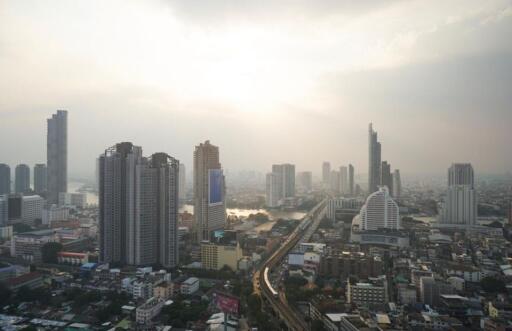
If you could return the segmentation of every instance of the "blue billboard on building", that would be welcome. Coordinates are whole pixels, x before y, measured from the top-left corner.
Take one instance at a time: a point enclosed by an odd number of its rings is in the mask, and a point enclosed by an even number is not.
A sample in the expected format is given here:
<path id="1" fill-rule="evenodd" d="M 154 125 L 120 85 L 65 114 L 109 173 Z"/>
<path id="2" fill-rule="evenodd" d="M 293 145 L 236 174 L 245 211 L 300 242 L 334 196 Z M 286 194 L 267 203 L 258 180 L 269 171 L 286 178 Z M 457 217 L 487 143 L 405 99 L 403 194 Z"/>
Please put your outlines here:
<path id="1" fill-rule="evenodd" d="M 223 190 L 223 174 L 221 169 L 209 169 L 209 205 L 222 204 L 223 202 L 223 196 L 222 198 Z"/>

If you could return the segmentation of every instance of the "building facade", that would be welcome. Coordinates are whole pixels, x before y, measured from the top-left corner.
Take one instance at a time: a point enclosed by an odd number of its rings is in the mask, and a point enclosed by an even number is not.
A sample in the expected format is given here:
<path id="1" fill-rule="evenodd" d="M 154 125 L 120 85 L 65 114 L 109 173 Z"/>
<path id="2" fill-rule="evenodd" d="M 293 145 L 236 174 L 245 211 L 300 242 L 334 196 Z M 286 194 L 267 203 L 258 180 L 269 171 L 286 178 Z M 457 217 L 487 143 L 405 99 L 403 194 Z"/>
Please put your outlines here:
<path id="1" fill-rule="evenodd" d="M 35 193 L 39 194 L 44 193 L 47 191 L 47 171 L 46 164 L 36 164 L 34 167 L 34 189 Z"/>
<path id="2" fill-rule="evenodd" d="M 387 187 L 380 187 L 379 190 L 371 194 L 367 199 L 365 204 L 361 209 L 360 213 L 361 221 L 361 229 L 365 231 L 367 230 L 390 229 L 396 230 L 400 229 L 400 222 L 399 207 L 389 194 Z"/>
<path id="3" fill-rule="evenodd" d="M 477 213 L 477 194 L 474 185 L 474 172 L 471 164 L 467 163 L 454 163 L 448 170 L 448 187 L 443 207 L 441 219 L 441 224 L 446 225 L 457 225 L 472 226 L 476 225 Z"/>
<path id="4" fill-rule="evenodd" d="M 67 192 L 67 110 L 58 110 L 57 113 L 47 120 L 47 176 L 48 202 L 51 204 L 58 204 L 58 197 L 60 192 Z"/>
<path id="5" fill-rule="evenodd" d="M 26 193 L 30 191 L 30 169 L 28 165 L 24 164 L 20 164 L 16 166 L 15 171 L 15 192 L 18 193 Z"/>
<path id="6" fill-rule="evenodd" d="M 373 129 L 372 123 L 369 124 L 369 159 L 368 182 L 368 195 L 378 190 L 378 187 L 381 181 L 381 145 L 378 141 L 378 137 L 377 133 Z"/>
<path id="7" fill-rule="evenodd" d="M 194 176 L 193 180 L 194 194 L 194 204 L 195 226 L 197 237 L 197 243 L 201 243 L 204 240 L 209 240 L 210 236 L 213 231 L 223 229 L 226 223 L 225 186 L 225 180 L 219 157 L 219 147 L 212 145 L 208 140 L 196 146 L 193 157 L 194 161 Z"/>
<path id="8" fill-rule="evenodd" d="M 8 194 L 11 193 L 11 176 L 10 169 L 9 165 L 5 164 L 0 164 L 0 195 Z"/>

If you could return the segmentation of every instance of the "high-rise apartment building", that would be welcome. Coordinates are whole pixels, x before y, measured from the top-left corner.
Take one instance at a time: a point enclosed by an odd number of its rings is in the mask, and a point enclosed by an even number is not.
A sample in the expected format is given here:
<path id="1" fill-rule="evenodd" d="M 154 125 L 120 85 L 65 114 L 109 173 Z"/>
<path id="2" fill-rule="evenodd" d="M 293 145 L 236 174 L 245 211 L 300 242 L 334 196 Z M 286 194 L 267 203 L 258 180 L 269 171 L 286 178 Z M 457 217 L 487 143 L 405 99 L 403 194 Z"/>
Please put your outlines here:
<path id="1" fill-rule="evenodd" d="M 282 198 L 282 186 L 280 182 L 278 174 L 272 173 L 267 173 L 266 178 L 266 206 L 272 208 L 278 207 Z"/>
<path id="2" fill-rule="evenodd" d="M 30 191 L 30 169 L 28 165 L 24 164 L 20 164 L 16 166 L 15 171 L 15 192 L 18 193 L 25 193 Z"/>
<path id="3" fill-rule="evenodd" d="M 355 194 L 354 177 L 354 166 L 351 164 L 349 164 L 348 169 L 348 186 L 349 184 L 348 190 L 348 194 L 352 196 Z"/>
<path id="4" fill-rule="evenodd" d="M 329 186 L 331 175 L 331 170 L 330 163 L 326 161 L 324 161 L 322 165 L 322 181 L 325 186 Z"/>
<path id="5" fill-rule="evenodd" d="M 34 190 L 38 195 L 47 191 L 47 169 L 45 164 L 36 164 L 34 167 Z"/>
<path id="6" fill-rule="evenodd" d="M 378 137 L 377 132 L 373 131 L 372 122 L 369 125 L 369 159 L 368 182 L 368 195 L 378 190 L 378 187 L 381 181 L 381 168 L 381 145 L 378 141 Z"/>
<path id="7" fill-rule="evenodd" d="M 338 194 L 340 193 L 341 183 L 340 177 L 340 173 L 337 171 L 333 171 L 335 170 L 331 171 L 330 180 L 330 189 L 333 193 Z"/>
<path id="8" fill-rule="evenodd" d="M 400 173 L 399 169 L 395 169 L 392 176 L 393 185 L 392 188 L 392 195 L 395 200 L 399 200 L 401 197 L 402 186 L 401 181 Z"/>
<path id="9" fill-rule="evenodd" d="M 48 195 L 47 199 L 50 204 L 57 204 L 60 191 L 61 192 L 67 192 L 67 111 L 63 110 L 58 110 L 57 113 L 47 120 L 47 183 Z"/>
<path id="10" fill-rule="evenodd" d="M 391 165 L 386 161 L 382 161 L 381 164 L 381 176 L 380 174 L 381 180 L 380 185 L 383 186 L 387 186 L 390 193 L 394 192 L 393 191 L 393 182 L 391 170 Z"/>
<path id="11" fill-rule="evenodd" d="M 451 225 L 475 225 L 477 217 L 477 195 L 474 186 L 474 172 L 471 164 L 467 163 L 463 164 L 455 163 L 448 170 L 448 187 L 442 213 L 441 223 Z"/>
<path id="12" fill-rule="evenodd" d="M 348 169 L 346 166 L 342 166 L 339 168 L 340 184 L 340 193 L 343 194 L 348 194 L 349 190 Z"/>
<path id="13" fill-rule="evenodd" d="M 0 195 L 9 194 L 11 191 L 11 178 L 10 169 L 9 165 L 5 164 L 0 164 Z"/>
<path id="14" fill-rule="evenodd" d="M 312 190 L 312 173 L 309 171 L 303 171 L 305 172 L 301 172 L 297 173 L 297 183 L 301 190 L 308 192 Z"/>
<path id="15" fill-rule="evenodd" d="M 295 196 L 295 165 L 291 164 L 280 164 L 272 166 L 272 172 L 278 175 L 281 182 L 282 188 L 282 198 L 287 198 Z"/>
<path id="16" fill-rule="evenodd" d="M 186 199 L 186 169 L 184 164 L 180 163 L 179 168 L 179 177 L 180 175 L 179 182 L 179 196 L 180 202 L 184 202 Z"/>
<path id="17" fill-rule="evenodd" d="M 362 230 L 376 230 L 384 228 L 397 230 L 400 229 L 400 222 L 399 207 L 389 194 L 387 187 L 379 187 L 379 190 L 371 194 L 367 199 L 360 212 Z"/>
<path id="18" fill-rule="evenodd" d="M 195 147 L 194 156 L 194 176 L 193 180 L 194 184 L 194 198 L 195 202 L 194 206 L 195 222 L 198 244 L 205 240 L 210 240 L 210 236 L 213 231 L 223 229 L 225 225 L 226 221 L 225 190 L 225 180 L 219 157 L 219 147 L 212 145 L 208 140 Z"/>
<path id="19" fill-rule="evenodd" d="M 99 157 L 99 196 L 100 218 L 100 261 L 105 262 L 135 265 L 148 265 L 158 263 L 166 267 L 175 267 L 178 262 L 178 250 L 177 225 L 179 197 L 179 161 L 164 153 L 157 153 L 148 158 L 142 157 L 142 148 L 127 142 L 122 142 L 108 149 Z"/>

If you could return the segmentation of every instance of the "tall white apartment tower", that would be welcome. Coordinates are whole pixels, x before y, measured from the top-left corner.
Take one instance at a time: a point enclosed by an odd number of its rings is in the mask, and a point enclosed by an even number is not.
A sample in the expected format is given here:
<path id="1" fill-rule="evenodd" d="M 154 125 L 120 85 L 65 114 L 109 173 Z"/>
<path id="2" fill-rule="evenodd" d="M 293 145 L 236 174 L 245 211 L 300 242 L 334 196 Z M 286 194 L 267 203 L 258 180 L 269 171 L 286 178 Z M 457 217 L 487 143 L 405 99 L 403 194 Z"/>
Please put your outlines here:
<path id="1" fill-rule="evenodd" d="M 454 163 L 448 170 L 448 187 L 443 209 L 441 223 L 451 225 L 475 225 L 477 217 L 477 197 L 474 185 L 474 173 L 472 165 L 469 163 Z"/>
<path id="2" fill-rule="evenodd" d="M 223 229 L 226 223 L 225 188 L 225 181 L 219 157 L 219 147 L 212 145 L 208 140 L 195 147 L 194 156 L 194 176 L 193 180 L 194 184 L 194 198 L 195 202 L 194 206 L 195 222 L 198 243 L 204 240 L 210 240 L 210 236 L 213 231 Z"/>
<path id="3" fill-rule="evenodd" d="M 273 208 L 278 207 L 280 202 L 281 197 L 281 189 L 282 187 L 279 178 L 278 174 L 272 172 L 266 174 L 266 206 Z"/>
<path id="4" fill-rule="evenodd" d="M 377 132 L 373 131 L 372 123 L 369 124 L 369 159 L 368 182 L 368 195 L 378 190 L 378 186 L 380 185 L 381 181 L 381 145 L 378 139 Z"/>
<path id="5" fill-rule="evenodd" d="M 67 192 L 67 110 L 58 110 L 56 114 L 53 114 L 51 118 L 47 119 L 47 186 L 48 194 L 47 199 L 49 204 L 57 204 L 59 193 L 63 192 Z"/>
<path id="6" fill-rule="evenodd" d="M 395 201 L 391 197 L 387 187 L 379 187 L 379 190 L 369 195 L 360 212 L 362 230 L 377 230 L 382 228 L 399 230 L 401 226 L 400 221 L 399 208 Z"/>

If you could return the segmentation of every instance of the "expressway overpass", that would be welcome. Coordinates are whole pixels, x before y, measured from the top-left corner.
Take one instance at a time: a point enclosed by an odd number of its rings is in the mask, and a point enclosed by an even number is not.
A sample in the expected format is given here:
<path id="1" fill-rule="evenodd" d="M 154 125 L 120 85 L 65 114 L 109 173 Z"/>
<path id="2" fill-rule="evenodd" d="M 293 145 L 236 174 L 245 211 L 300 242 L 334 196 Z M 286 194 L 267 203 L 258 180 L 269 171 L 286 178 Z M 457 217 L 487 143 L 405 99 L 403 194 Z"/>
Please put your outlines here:
<path id="1" fill-rule="evenodd" d="M 325 208 L 328 200 L 324 199 L 305 215 L 300 223 L 284 243 L 261 265 L 260 269 L 256 270 L 253 277 L 253 288 L 255 293 L 261 296 L 263 304 L 267 305 L 285 324 L 290 331 L 302 331 L 309 330 L 309 326 L 302 317 L 296 314 L 294 310 L 289 307 L 284 294 L 278 292 L 273 288 L 265 274 L 271 272 L 272 269 L 281 262 L 288 253 L 291 250 L 305 237 L 310 237 L 318 225 L 325 212 Z"/>

